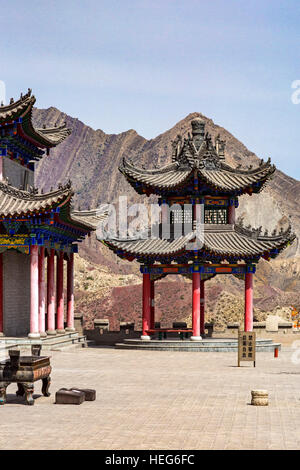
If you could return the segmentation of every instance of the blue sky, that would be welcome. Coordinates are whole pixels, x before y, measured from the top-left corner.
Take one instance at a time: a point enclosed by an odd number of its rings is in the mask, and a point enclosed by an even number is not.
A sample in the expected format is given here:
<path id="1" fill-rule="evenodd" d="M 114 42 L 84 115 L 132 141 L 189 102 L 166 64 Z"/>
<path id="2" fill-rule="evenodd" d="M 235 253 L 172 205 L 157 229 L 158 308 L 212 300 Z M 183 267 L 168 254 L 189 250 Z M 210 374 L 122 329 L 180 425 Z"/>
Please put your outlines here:
<path id="1" fill-rule="evenodd" d="M 292 104 L 292 83 L 300 78 L 300 0 L 180 0 L 33 0 L 8 2 L 1 0 L 0 15 L 2 38 L 0 44 L 0 79 L 6 83 L 7 98 L 16 97 L 30 86 L 37 98 L 37 106 L 43 108 L 54 106 L 96 129 L 100 128 L 108 133 L 117 133 L 133 128 L 146 138 L 152 138 L 168 129 L 191 112 L 201 112 L 229 130 L 250 149 L 265 159 L 270 156 L 279 169 L 300 180 L 299 152 L 300 104 Z"/>

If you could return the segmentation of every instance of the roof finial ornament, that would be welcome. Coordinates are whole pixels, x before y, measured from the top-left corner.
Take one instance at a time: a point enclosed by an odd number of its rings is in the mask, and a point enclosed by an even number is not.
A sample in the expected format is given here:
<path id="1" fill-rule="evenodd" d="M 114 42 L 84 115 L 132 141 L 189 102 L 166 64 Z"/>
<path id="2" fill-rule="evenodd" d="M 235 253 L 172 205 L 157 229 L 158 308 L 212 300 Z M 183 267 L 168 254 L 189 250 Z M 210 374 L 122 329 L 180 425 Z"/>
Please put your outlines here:
<path id="1" fill-rule="evenodd" d="M 241 226 L 242 228 L 244 225 L 244 218 L 241 216 L 240 215 L 237 219 L 237 224 Z"/>
<path id="2" fill-rule="evenodd" d="M 30 186 L 29 188 L 29 192 L 33 195 L 34 195 L 38 194 L 38 188 L 37 188 L 34 186 Z"/>
<path id="3" fill-rule="evenodd" d="M 69 178 L 66 184 L 65 183 L 64 189 L 70 189 L 72 186 L 71 178 L 70 180 Z"/>
<path id="4" fill-rule="evenodd" d="M 211 135 L 207 132 L 206 131 L 205 137 L 206 145 L 207 149 L 211 149 L 212 145 L 212 140 Z"/>
<path id="5" fill-rule="evenodd" d="M 192 139 L 197 149 L 199 148 L 205 137 L 205 123 L 200 117 L 196 118 L 191 121 L 192 131 Z"/>
<path id="6" fill-rule="evenodd" d="M 14 102 L 14 98 L 10 98 L 10 104 L 13 104 Z"/>

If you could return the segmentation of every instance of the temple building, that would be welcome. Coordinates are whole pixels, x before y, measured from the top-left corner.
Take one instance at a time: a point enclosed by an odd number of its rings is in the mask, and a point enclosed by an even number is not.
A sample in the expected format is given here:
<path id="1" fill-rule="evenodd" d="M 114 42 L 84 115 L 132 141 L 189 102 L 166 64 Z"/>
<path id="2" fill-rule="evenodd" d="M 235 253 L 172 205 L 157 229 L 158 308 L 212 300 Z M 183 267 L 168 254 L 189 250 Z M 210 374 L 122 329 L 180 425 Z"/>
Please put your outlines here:
<path id="1" fill-rule="evenodd" d="M 181 274 L 192 279 L 192 319 L 191 340 L 199 341 L 205 333 L 205 282 L 218 274 L 231 274 L 245 281 L 245 303 L 244 326 L 245 331 L 253 331 L 253 276 L 260 258 L 267 260 L 274 258 L 295 239 L 290 226 L 285 230 L 274 231 L 270 234 L 260 228 L 245 227 L 242 220 L 238 221 L 235 214 L 239 203 L 239 195 L 259 193 L 275 171 L 275 166 L 269 161 L 261 161 L 257 168 L 250 167 L 246 169 L 230 167 L 225 160 L 225 142 L 218 136 L 214 142 L 209 134 L 205 132 L 205 124 L 199 117 L 191 121 L 192 133 L 185 138 L 179 135 L 173 143 L 172 162 L 159 169 L 142 169 L 124 157 L 119 169 L 138 194 L 150 196 L 152 194 L 157 195 L 162 209 L 159 232 L 153 237 L 153 230 L 142 238 L 113 238 L 102 241 L 120 257 L 129 261 L 138 260 L 143 276 L 142 325 L 142 339 L 150 340 L 156 332 L 165 330 L 155 328 L 155 308 L 154 303 L 155 281 L 169 274 Z M 199 223 L 199 206 L 203 215 L 203 237 L 201 245 L 194 245 L 193 249 L 187 248 L 187 243 L 195 241 L 197 233 L 196 228 Z M 164 228 L 170 221 L 170 233 L 165 235 Z"/>
<path id="2" fill-rule="evenodd" d="M 9 105 L 0 107 L 0 296 L 0 334 L 9 337 L 27 336 L 36 338 L 74 330 L 74 254 L 78 252 L 78 243 L 95 230 L 103 215 L 98 216 L 96 211 L 73 211 L 72 206 L 73 191 L 70 183 L 44 194 L 34 187 L 34 172 L 35 164 L 68 136 L 72 132 L 65 125 L 51 128 L 35 128 L 32 122 L 32 109 L 36 99 L 28 89 L 28 93 L 15 102 L 12 98 Z M 64 294 L 64 267 L 65 263 L 67 275 L 67 300 L 65 309 Z"/>

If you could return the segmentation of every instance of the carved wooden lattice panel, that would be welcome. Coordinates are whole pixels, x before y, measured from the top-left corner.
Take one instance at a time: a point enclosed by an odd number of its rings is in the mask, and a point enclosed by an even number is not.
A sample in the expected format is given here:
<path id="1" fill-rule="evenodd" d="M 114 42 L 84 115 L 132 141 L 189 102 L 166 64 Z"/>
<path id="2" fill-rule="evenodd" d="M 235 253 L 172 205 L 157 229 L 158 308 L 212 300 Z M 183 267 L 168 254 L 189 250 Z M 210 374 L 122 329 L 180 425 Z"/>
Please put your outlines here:
<path id="1" fill-rule="evenodd" d="M 205 224 L 227 224 L 227 210 L 222 208 L 223 209 L 210 209 L 206 208 L 205 211 Z"/>

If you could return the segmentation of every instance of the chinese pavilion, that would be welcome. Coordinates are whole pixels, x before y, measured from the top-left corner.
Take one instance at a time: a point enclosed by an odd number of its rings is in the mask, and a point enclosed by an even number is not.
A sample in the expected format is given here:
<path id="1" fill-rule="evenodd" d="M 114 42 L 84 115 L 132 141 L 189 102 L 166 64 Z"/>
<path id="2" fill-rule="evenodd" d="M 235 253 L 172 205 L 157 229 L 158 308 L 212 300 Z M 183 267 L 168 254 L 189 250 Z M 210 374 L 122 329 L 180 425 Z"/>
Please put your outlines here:
<path id="1" fill-rule="evenodd" d="M 37 162 L 54 147 L 63 141 L 72 132 L 64 125 L 51 128 L 35 128 L 32 122 L 32 109 L 36 99 L 28 89 L 28 93 L 15 102 L 12 98 L 9 105 L 0 107 L 0 334 L 13 337 L 27 335 L 31 338 L 62 333 L 66 330 L 74 332 L 74 294 L 73 290 L 74 270 L 74 255 L 77 251 L 78 243 L 95 228 L 102 216 L 98 217 L 95 211 L 73 211 L 71 204 L 73 192 L 70 183 L 44 194 L 34 187 L 34 167 Z M 67 266 L 67 309 L 65 326 L 64 301 L 64 265 L 65 261 Z"/>
<path id="2" fill-rule="evenodd" d="M 172 144 L 172 163 L 158 169 L 141 169 L 124 157 L 119 169 L 138 194 L 157 194 L 161 208 L 160 230 L 157 236 L 146 236 L 142 239 L 108 239 L 103 242 L 120 257 L 131 261 L 135 259 L 140 263 L 143 276 L 142 339 L 149 340 L 156 331 L 155 324 L 154 297 L 154 285 L 156 280 L 169 274 L 181 274 L 192 278 L 192 321 L 191 340 L 201 340 L 204 334 L 205 316 L 205 281 L 218 274 L 232 274 L 245 280 L 245 302 L 244 325 L 245 331 L 253 331 L 253 275 L 260 257 L 269 260 L 277 255 L 296 238 L 291 232 L 290 226 L 285 230 L 262 233 L 262 228 L 244 227 L 243 221 L 237 221 L 235 216 L 239 195 L 259 193 L 275 171 L 275 166 L 262 160 L 257 168 L 234 168 L 225 163 L 225 142 L 218 136 L 214 142 L 209 134 L 205 132 L 205 124 L 199 117 L 191 121 L 192 131 L 186 139 L 179 135 Z M 198 207 L 202 208 L 204 233 L 202 246 L 195 249 L 187 249 L 187 243 L 195 240 L 196 234 L 195 229 L 198 218 Z M 170 220 L 170 235 L 165 237 L 161 227 Z M 166 215 L 170 206 L 180 208 L 172 212 L 169 220 Z M 185 222 L 189 222 L 191 229 L 187 234 L 182 228 Z M 182 227 L 178 235 L 178 224 Z M 176 224 L 177 236 L 174 229 Z"/>

